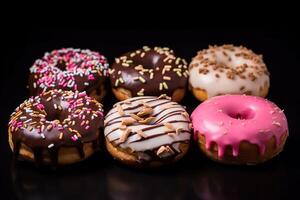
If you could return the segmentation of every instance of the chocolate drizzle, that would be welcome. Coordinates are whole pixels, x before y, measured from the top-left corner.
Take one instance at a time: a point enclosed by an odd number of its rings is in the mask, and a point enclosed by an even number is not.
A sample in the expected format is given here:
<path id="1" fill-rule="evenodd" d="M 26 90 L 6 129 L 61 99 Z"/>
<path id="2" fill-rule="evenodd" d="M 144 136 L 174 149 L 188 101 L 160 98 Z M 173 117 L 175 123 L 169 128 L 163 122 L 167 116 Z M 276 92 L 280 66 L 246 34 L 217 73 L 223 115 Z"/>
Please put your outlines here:
<path id="1" fill-rule="evenodd" d="M 16 143 L 15 141 L 14 150 L 14 155 L 15 157 L 19 155 L 20 150 L 21 146 L 21 141 L 17 141 Z"/>
<path id="2" fill-rule="evenodd" d="M 44 149 L 40 148 L 34 147 L 36 148 L 32 148 L 32 150 L 33 152 L 36 165 L 39 166 L 43 164 L 43 150 Z M 52 159 L 52 163 L 54 166 L 57 162 L 57 160 L 55 157 L 53 161 Z M 52 156 L 51 158 L 53 158 Z"/>
<path id="3" fill-rule="evenodd" d="M 79 140 L 77 140 L 77 147 L 76 147 L 81 158 L 84 158 L 85 157 L 83 149 L 83 143 Z"/>
<path id="4" fill-rule="evenodd" d="M 30 98 L 20 105 L 12 115 L 9 124 L 9 132 L 13 145 L 13 150 L 16 157 L 20 156 L 20 150 L 23 144 L 33 152 L 34 159 L 38 165 L 43 164 L 47 154 L 49 156 L 52 165 L 58 165 L 58 155 L 61 147 L 68 148 L 76 148 L 81 159 L 85 158 L 83 147 L 84 143 L 91 143 L 94 149 L 98 148 L 99 133 L 99 129 L 103 124 L 103 114 L 102 105 L 95 100 L 89 97 L 83 91 L 82 93 L 76 92 L 57 90 L 53 90 L 40 94 L 39 96 Z"/>
<path id="5" fill-rule="evenodd" d="M 51 161 L 53 166 L 57 166 L 58 162 L 58 150 L 60 150 L 56 147 L 52 148 L 49 152 Z M 79 151 L 82 151 L 82 147 L 81 150 Z M 78 146 L 77 148 L 79 148 Z"/>

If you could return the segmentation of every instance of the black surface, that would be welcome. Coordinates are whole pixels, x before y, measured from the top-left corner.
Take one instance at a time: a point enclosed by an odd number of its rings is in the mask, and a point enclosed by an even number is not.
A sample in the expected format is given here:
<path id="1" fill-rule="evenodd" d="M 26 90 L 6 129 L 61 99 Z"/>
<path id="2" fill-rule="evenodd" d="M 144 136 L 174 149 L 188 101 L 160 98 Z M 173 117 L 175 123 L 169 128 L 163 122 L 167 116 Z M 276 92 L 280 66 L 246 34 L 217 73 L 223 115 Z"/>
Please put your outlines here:
<path id="1" fill-rule="evenodd" d="M 299 107 L 300 99 L 297 95 L 299 83 L 299 50 L 296 42 L 298 34 L 291 32 L 253 32 L 249 31 L 235 32 L 213 31 L 207 32 L 188 30 L 165 30 L 155 31 L 141 30 L 67 31 L 16 31 L 9 34 L 4 62 L 1 68 L 1 117 L 0 170 L 1 176 L 0 199 L 88 199 L 92 200 L 97 199 L 208 199 L 291 199 L 295 194 L 297 200 L 300 177 L 300 169 L 298 164 L 300 139 L 299 132 Z M 154 170 L 139 170 L 126 167 L 116 162 L 106 152 L 99 152 L 89 159 L 81 163 L 61 168 L 56 171 L 52 171 L 48 169 L 39 169 L 28 163 L 14 162 L 7 141 L 7 125 L 10 113 L 29 95 L 26 87 L 29 69 L 34 60 L 42 56 L 44 52 L 63 47 L 70 47 L 87 48 L 101 52 L 112 62 L 113 58 L 125 52 L 138 48 L 144 45 L 155 46 L 167 46 L 173 48 L 176 54 L 189 60 L 195 55 L 198 50 L 205 48 L 210 44 L 223 44 L 231 43 L 248 47 L 256 52 L 264 55 L 264 59 L 271 73 L 271 86 L 268 98 L 284 109 L 289 122 L 290 136 L 283 152 L 272 160 L 261 165 L 249 167 L 224 165 L 213 162 L 204 157 L 194 144 L 185 158 L 178 163 Z M 191 111 L 199 104 L 189 92 L 182 103 Z M 110 93 L 103 103 L 107 112 L 115 100 Z"/>

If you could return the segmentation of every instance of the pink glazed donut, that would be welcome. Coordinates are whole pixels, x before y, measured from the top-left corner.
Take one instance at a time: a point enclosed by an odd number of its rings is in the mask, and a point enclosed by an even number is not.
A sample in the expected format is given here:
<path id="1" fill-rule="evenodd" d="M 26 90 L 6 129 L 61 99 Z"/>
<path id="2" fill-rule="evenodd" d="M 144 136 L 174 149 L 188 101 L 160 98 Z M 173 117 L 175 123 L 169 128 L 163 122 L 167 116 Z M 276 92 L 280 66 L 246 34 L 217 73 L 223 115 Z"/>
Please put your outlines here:
<path id="1" fill-rule="evenodd" d="M 265 99 L 260 97 L 241 95 L 224 95 L 214 97 L 202 103 L 194 110 L 191 116 L 192 122 L 194 129 L 194 138 L 198 141 L 200 149 L 210 158 L 223 163 L 234 164 L 255 164 L 263 162 L 272 158 L 282 151 L 288 134 L 288 127 L 287 120 L 282 110 L 273 103 Z"/>

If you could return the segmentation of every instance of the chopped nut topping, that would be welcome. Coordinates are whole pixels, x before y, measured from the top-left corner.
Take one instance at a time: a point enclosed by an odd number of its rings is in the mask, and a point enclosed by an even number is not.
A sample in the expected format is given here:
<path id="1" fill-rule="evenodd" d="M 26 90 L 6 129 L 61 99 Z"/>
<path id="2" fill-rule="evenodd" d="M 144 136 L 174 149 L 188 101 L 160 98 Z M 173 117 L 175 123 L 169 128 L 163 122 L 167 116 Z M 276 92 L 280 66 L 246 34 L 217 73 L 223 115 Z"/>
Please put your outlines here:
<path id="1" fill-rule="evenodd" d="M 144 119 L 138 122 L 144 124 L 148 124 L 154 120 L 156 118 L 154 117 L 149 117 L 145 119 Z"/>
<path id="2" fill-rule="evenodd" d="M 125 115 L 125 114 L 120 104 L 117 104 L 117 109 L 118 113 L 122 116 Z"/>
<path id="3" fill-rule="evenodd" d="M 175 129 L 171 123 L 164 123 L 163 125 L 167 128 L 171 130 L 175 130 Z"/>
<path id="4" fill-rule="evenodd" d="M 147 136 L 142 130 L 138 130 L 137 133 L 139 135 L 143 138 L 147 138 Z"/>
<path id="5" fill-rule="evenodd" d="M 153 111 L 153 109 L 148 107 L 146 108 L 145 108 L 137 113 L 137 116 L 141 117 L 147 115 L 151 114 Z"/>
<path id="6" fill-rule="evenodd" d="M 132 125 L 135 121 L 136 123 L 136 120 L 132 118 L 126 118 L 122 120 L 122 125 L 126 125 L 127 126 L 128 125 Z"/>
<path id="7" fill-rule="evenodd" d="M 119 140 L 120 143 L 122 143 L 126 141 L 128 137 L 131 132 L 131 129 L 127 129 L 124 131 L 123 132 Z"/>

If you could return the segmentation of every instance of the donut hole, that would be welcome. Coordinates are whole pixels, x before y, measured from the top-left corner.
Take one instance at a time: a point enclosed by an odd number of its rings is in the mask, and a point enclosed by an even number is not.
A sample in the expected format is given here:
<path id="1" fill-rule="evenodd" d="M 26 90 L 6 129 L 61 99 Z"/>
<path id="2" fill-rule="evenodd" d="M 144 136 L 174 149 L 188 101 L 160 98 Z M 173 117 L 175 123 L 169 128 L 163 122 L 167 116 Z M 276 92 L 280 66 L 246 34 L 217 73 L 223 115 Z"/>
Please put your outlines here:
<path id="1" fill-rule="evenodd" d="M 213 58 L 217 65 L 222 66 L 228 69 L 230 69 L 228 68 L 234 69 L 238 67 L 244 65 L 242 64 L 252 65 L 252 62 L 250 61 L 245 60 L 243 57 L 238 57 L 231 52 L 227 51 L 226 52 L 227 55 L 226 56 L 220 51 L 221 52 L 216 52 L 216 56 L 214 57 Z"/>
<path id="2" fill-rule="evenodd" d="M 48 121 L 59 121 L 61 122 L 65 120 L 63 119 L 66 119 L 68 115 L 68 113 L 62 110 L 62 111 L 52 108 L 54 106 L 48 106 L 50 107 L 45 107 L 45 112 L 47 113 L 45 119 Z"/>
<path id="3" fill-rule="evenodd" d="M 216 52 L 216 55 L 209 58 L 211 59 L 217 64 L 215 65 L 222 66 L 223 66 L 227 68 L 232 68 L 234 64 L 232 61 L 233 60 L 228 60 L 228 58 L 224 56 L 221 52 Z"/>
<path id="4" fill-rule="evenodd" d="M 58 67 L 59 69 L 64 71 L 67 67 L 67 62 L 63 59 L 61 59 L 57 61 L 56 65 L 57 69 Z"/>
<path id="5" fill-rule="evenodd" d="M 255 114 L 255 112 L 251 109 L 249 108 L 242 111 L 234 112 L 228 112 L 227 114 L 232 118 L 239 120 L 249 120 L 253 118 L 254 118 Z"/>
<path id="6" fill-rule="evenodd" d="M 49 121 L 57 121 L 55 120 L 61 121 L 60 115 L 57 113 L 53 114 L 49 115 L 51 114 L 46 115 L 46 120 Z"/>

